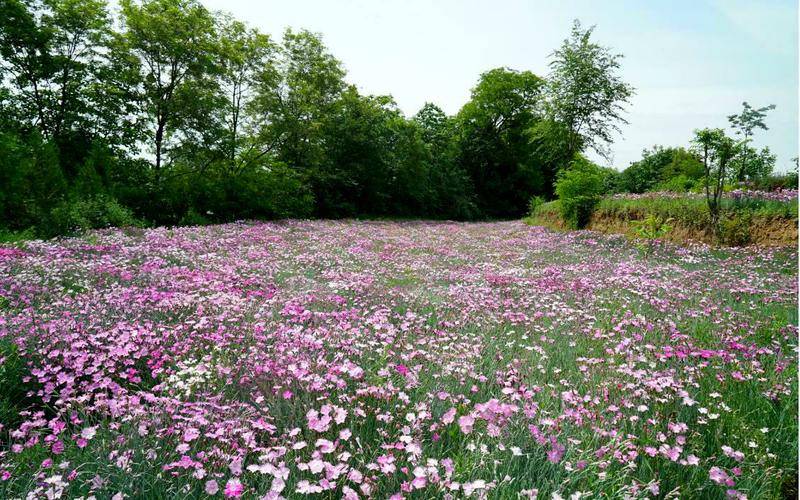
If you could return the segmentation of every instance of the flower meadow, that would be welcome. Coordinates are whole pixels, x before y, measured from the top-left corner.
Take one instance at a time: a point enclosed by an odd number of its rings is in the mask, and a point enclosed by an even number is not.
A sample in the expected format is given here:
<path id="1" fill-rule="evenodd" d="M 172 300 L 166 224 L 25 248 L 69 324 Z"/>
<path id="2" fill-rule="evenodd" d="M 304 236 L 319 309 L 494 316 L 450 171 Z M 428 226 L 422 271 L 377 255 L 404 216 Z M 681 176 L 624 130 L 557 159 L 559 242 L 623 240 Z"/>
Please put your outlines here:
<path id="1" fill-rule="evenodd" d="M 781 189 L 774 191 L 753 190 L 745 189 L 735 189 L 730 191 L 723 193 L 723 198 L 738 201 L 742 200 L 763 201 L 770 201 L 786 203 L 797 203 L 798 199 L 798 189 Z M 685 193 L 666 191 L 651 191 L 642 193 L 617 193 L 610 196 L 611 199 L 622 200 L 685 199 L 705 200 L 705 194 L 689 192 Z"/>
<path id="2" fill-rule="evenodd" d="M 518 222 L 468 223 L 287 221 L 178 228 L 106 230 L 71 239 L 29 242 L 0 249 L 0 495 L 5 498 L 454 498 L 780 498 L 797 495 L 797 251 L 790 248 L 719 249 L 662 245 L 646 256 L 625 238 L 586 232 L 557 233 Z"/>

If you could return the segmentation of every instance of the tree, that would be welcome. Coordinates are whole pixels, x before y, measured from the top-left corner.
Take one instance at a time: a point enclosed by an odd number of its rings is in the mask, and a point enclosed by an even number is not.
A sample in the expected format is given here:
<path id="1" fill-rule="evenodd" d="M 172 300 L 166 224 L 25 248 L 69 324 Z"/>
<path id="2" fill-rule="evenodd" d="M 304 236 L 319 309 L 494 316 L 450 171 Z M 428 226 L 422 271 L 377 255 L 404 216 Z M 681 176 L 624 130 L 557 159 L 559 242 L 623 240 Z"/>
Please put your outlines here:
<path id="1" fill-rule="evenodd" d="M 656 145 L 651 148 L 644 150 L 642 159 L 633 163 L 621 173 L 621 187 L 625 192 L 640 193 L 655 189 L 677 177 L 682 177 L 688 182 L 699 180 L 704 174 L 703 166 L 694 153 L 687 151 L 683 148 L 667 147 Z"/>
<path id="2" fill-rule="evenodd" d="M 544 186 L 544 178 L 533 154 L 529 131 L 541 117 L 538 112 L 545 81 L 528 71 L 517 71 L 505 68 L 497 68 L 482 74 L 478 83 L 472 91 L 470 101 L 461 109 L 456 118 L 458 131 L 459 160 L 475 189 L 478 208 L 485 216 L 496 217 L 518 216 L 524 213 L 531 195 L 543 193 L 550 188 Z"/>
<path id="3" fill-rule="evenodd" d="M 571 36 L 562 43 L 561 47 L 552 53 L 551 70 L 548 89 L 548 115 L 555 121 L 564 125 L 568 131 L 566 143 L 567 157 L 571 158 L 577 153 L 590 148 L 605 157 L 609 157 L 608 147 L 613 141 L 613 133 L 620 131 L 619 123 L 628 123 L 622 115 L 634 92 L 633 87 L 623 81 L 618 75 L 621 55 L 613 53 L 607 48 L 592 42 L 591 37 L 595 27 L 583 29 L 579 21 L 574 20 Z"/>
<path id="4" fill-rule="evenodd" d="M 93 92 L 100 80 L 106 76 L 110 58 L 111 26 L 105 3 L 100 0 L 36 0 L 29 2 L 18 0 L 0 0 L 0 45 L 3 72 L 7 75 L 13 89 L 9 96 L 14 110 L 8 109 L 28 128 L 36 128 L 46 140 L 53 140 L 59 147 L 62 163 L 74 175 L 75 166 L 83 161 L 92 141 L 99 136 L 112 143 L 117 135 L 107 124 L 113 120 L 118 128 L 119 109 L 108 105 L 112 102 L 101 93 Z"/>
<path id="5" fill-rule="evenodd" d="M 559 172 L 555 187 L 559 200 L 562 217 L 567 225 L 574 229 L 584 228 L 589 222 L 593 210 L 604 192 L 606 174 L 596 165 L 589 161 L 585 157 L 578 155 L 568 168 Z"/>
<path id="6" fill-rule="evenodd" d="M 736 134 L 742 137 L 742 146 L 738 160 L 732 171 L 733 180 L 739 182 L 771 174 L 775 161 L 768 149 L 759 151 L 749 146 L 753 138 L 753 133 L 755 129 L 769 130 L 764 121 L 768 111 L 773 110 L 777 107 L 773 104 L 759 108 L 754 108 L 745 100 L 741 113 L 727 116 L 729 121 Z"/>
<path id="7" fill-rule="evenodd" d="M 239 172 L 255 164 L 269 152 L 270 148 L 262 148 L 254 138 L 257 132 L 256 121 L 250 112 L 254 97 L 254 91 L 259 72 L 274 71 L 276 47 L 272 43 L 269 37 L 255 29 L 248 29 L 244 23 L 234 20 L 227 16 L 221 16 L 219 30 L 222 56 L 221 60 L 222 70 L 220 75 L 221 91 L 226 100 L 224 111 L 225 137 L 222 146 L 229 170 L 233 173 Z"/>
<path id="8" fill-rule="evenodd" d="M 427 102 L 413 118 L 413 122 L 418 126 L 427 151 L 429 183 L 433 192 L 429 213 L 442 217 L 461 219 L 473 217 L 475 213 L 474 192 L 469 177 L 458 161 L 458 151 L 456 121 L 445 114 L 443 110 L 434 104 Z"/>
<path id="9" fill-rule="evenodd" d="M 287 30 L 278 51 L 279 58 L 276 64 L 264 67 L 257 76 L 255 97 L 252 106 L 259 132 L 258 138 L 263 148 L 276 151 L 276 157 L 293 168 L 303 170 L 308 174 L 324 161 L 321 127 L 326 117 L 330 115 L 346 86 L 343 79 L 345 74 L 340 62 L 328 52 L 319 35 L 306 31 L 295 32 Z"/>
<path id="10" fill-rule="evenodd" d="M 704 185 L 706 198 L 711 220 L 711 226 L 716 238 L 720 237 L 720 222 L 721 202 L 724 185 L 730 164 L 739 152 L 740 144 L 726 135 L 722 129 L 709 129 L 695 130 L 694 147 L 700 156 L 704 169 Z"/>
<path id="11" fill-rule="evenodd" d="M 772 172 L 776 163 L 776 157 L 767 146 L 759 150 L 749 146 L 743 141 L 740 147 L 739 153 L 732 161 L 729 176 L 732 182 L 754 181 L 768 177 Z"/>
<path id="12" fill-rule="evenodd" d="M 123 41 L 126 49 L 140 60 L 143 70 L 141 77 L 141 92 L 142 110 L 155 156 L 155 169 L 158 180 L 171 139 L 179 137 L 182 122 L 198 104 L 205 102 L 209 86 L 216 84 L 210 76 L 219 70 L 215 64 L 219 51 L 215 45 L 216 35 L 213 16 L 195 0 L 144 0 L 140 3 L 130 0 L 122 0 Z"/>

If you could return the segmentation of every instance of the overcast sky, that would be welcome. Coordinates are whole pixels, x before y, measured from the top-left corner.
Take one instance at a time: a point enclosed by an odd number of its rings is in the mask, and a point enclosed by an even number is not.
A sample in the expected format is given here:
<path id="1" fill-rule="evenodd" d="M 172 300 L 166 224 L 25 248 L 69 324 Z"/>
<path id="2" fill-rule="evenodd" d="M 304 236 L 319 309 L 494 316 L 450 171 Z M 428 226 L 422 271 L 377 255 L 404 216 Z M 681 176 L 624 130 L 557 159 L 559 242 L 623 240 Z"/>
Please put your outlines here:
<path id="1" fill-rule="evenodd" d="M 756 144 L 769 146 L 778 156 L 778 168 L 785 171 L 798 150 L 798 15 L 796 1 L 690 0 L 570 0 L 566 1 L 454 0 L 201 0 L 211 10 L 224 10 L 276 37 L 287 27 L 302 28 L 321 33 L 326 44 L 348 71 L 348 80 L 366 94 L 390 94 L 407 115 L 412 115 L 428 100 L 454 115 L 468 99 L 480 73 L 501 66 L 547 75 L 548 56 L 568 34 L 572 19 L 579 18 L 585 25 L 596 24 L 595 40 L 624 54 L 622 77 L 637 88 L 622 135 L 615 141 L 613 167 L 622 168 L 641 157 L 641 150 L 654 144 L 687 145 L 694 128 L 727 126 L 726 115 L 739 111 L 743 99 L 758 106 L 777 104 L 767 121 L 771 130 L 757 134 Z"/>

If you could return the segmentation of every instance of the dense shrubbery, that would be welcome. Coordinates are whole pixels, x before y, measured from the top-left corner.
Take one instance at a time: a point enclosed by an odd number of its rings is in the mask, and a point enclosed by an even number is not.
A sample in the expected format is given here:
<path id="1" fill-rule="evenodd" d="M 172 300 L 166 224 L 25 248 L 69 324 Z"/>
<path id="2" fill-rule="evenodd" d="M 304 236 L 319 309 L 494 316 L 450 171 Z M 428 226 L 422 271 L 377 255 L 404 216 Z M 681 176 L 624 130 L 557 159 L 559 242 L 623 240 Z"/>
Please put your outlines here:
<path id="1" fill-rule="evenodd" d="M 585 227 L 588 222 L 595 207 L 600 200 L 604 191 L 604 186 L 602 170 L 583 158 L 577 158 L 565 171 L 561 172 L 556 183 L 556 190 L 560 203 L 560 208 L 563 219 L 568 226 L 575 229 Z"/>
<path id="2" fill-rule="evenodd" d="M 54 235 L 69 234 L 86 230 L 113 227 L 135 226 L 141 224 L 133 215 L 129 209 L 121 205 L 113 198 L 103 195 L 98 195 L 93 197 L 64 201 L 51 211 L 48 223 L 45 227 Z"/>

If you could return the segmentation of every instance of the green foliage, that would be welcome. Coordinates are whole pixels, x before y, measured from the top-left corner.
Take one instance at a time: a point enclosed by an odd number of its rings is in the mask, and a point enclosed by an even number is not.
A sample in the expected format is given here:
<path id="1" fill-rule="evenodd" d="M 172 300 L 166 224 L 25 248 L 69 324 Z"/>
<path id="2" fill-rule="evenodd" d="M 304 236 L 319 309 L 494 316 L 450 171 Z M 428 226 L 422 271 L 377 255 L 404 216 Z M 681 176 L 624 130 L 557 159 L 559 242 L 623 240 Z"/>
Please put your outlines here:
<path id="1" fill-rule="evenodd" d="M 741 211 L 728 213 L 721 218 L 719 232 L 721 242 L 730 246 L 743 246 L 749 243 L 751 238 L 750 230 L 752 219 L 752 212 L 745 210 Z"/>
<path id="2" fill-rule="evenodd" d="M 82 198 L 72 201 L 66 201 L 53 209 L 49 218 L 49 224 L 41 229 L 45 236 L 52 236 L 66 234 L 72 234 L 88 230 L 112 227 L 135 226 L 141 224 L 133 215 L 130 210 L 121 205 L 113 198 L 103 195 L 98 195 L 90 198 Z"/>
<path id="3" fill-rule="evenodd" d="M 529 72 L 497 67 L 482 74 L 462 110 L 451 117 L 429 102 L 410 120 L 403 115 L 390 96 L 364 95 L 346 81 L 342 63 L 333 56 L 317 33 L 288 30 L 277 40 L 223 13 L 211 12 L 196 0 L 121 0 L 118 9 L 110 9 L 104 0 L 0 0 L 0 68 L 0 228 L 13 234 L 28 230 L 45 237 L 112 225 L 205 223 L 260 218 L 380 216 L 466 219 L 516 217 L 527 213 L 532 195 L 552 200 L 556 178 L 586 148 L 608 143 L 631 89 L 618 79 L 619 57 L 589 40 L 592 31 L 575 25 L 571 39 L 554 53 L 550 82 Z M 620 190 L 619 176 L 612 169 L 601 170 L 604 193 Z"/>
<path id="4" fill-rule="evenodd" d="M 639 249 L 647 256 L 651 254 L 654 250 L 656 240 L 663 239 L 672 229 L 671 223 L 673 218 L 664 218 L 654 213 L 649 213 L 645 218 L 634 223 L 635 232 L 638 237 L 646 240 L 646 243 L 639 246 Z"/>
<path id="5" fill-rule="evenodd" d="M 662 185 L 669 185 L 668 190 L 677 190 L 679 182 L 672 183 L 672 179 L 679 177 L 688 180 L 683 183 L 693 183 L 702 178 L 704 174 L 703 165 L 693 153 L 681 148 L 665 148 L 661 146 L 654 146 L 649 150 L 644 150 L 642 159 L 632 164 L 620 174 L 620 187 L 621 191 L 637 193 L 660 189 Z"/>
<path id="6" fill-rule="evenodd" d="M 576 229 L 584 228 L 588 223 L 594 208 L 600 200 L 603 193 L 603 175 L 600 169 L 586 160 L 572 162 L 571 167 L 560 174 L 555 187 L 560 203 L 560 207 L 563 219 L 567 226 Z"/>
<path id="7" fill-rule="evenodd" d="M 729 121 L 736 134 L 742 137 L 742 147 L 737 156 L 734 160 L 730 174 L 731 178 L 734 182 L 740 182 L 762 178 L 767 176 L 772 172 L 776 160 L 768 148 L 763 148 L 760 152 L 750 146 L 753 137 L 753 133 L 755 129 L 769 130 L 764 121 L 766 117 L 767 112 L 776 109 L 774 104 L 759 108 L 754 108 L 746 101 L 742 103 L 743 109 L 741 113 L 728 116 Z"/>
<path id="8" fill-rule="evenodd" d="M 200 226 L 207 225 L 211 222 L 208 218 L 198 213 L 194 208 L 190 207 L 186 213 L 179 221 L 179 225 L 184 226 Z"/>
<path id="9" fill-rule="evenodd" d="M 710 218 L 710 228 L 719 240 L 721 236 L 720 216 L 722 201 L 722 195 L 731 163 L 739 154 L 741 144 L 726 136 L 722 129 L 703 129 L 695 132 L 694 147 L 701 159 L 704 167 L 704 174 L 703 181 Z"/>
<path id="10" fill-rule="evenodd" d="M 731 182 L 752 182 L 767 178 L 773 171 L 776 161 L 776 157 L 767 146 L 758 151 L 746 144 L 742 144 L 737 155 L 731 161 L 730 171 L 728 175 Z"/>
<path id="11" fill-rule="evenodd" d="M 470 101 L 463 107 L 457 116 L 459 160 L 474 187 L 478 209 L 488 217 L 505 217 L 522 215 L 531 194 L 548 195 L 552 174 L 539 166 L 529 138 L 529 131 L 540 120 L 537 110 L 541 103 L 544 81 L 529 71 L 520 72 L 504 68 L 497 68 L 482 74 L 478 83 L 472 92 Z"/>
<path id="12" fill-rule="evenodd" d="M 29 407 L 30 402 L 26 394 L 32 384 L 24 382 L 30 375 L 28 368 L 19 353 L 19 347 L 11 341 L 9 337 L 0 338 L 0 421 L 6 427 L 10 427 L 23 420 L 19 413 Z M 2 299 L 0 299 L 0 311 L 2 311 Z"/>
<path id="13" fill-rule="evenodd" d="M 701 185 L 701 180 L 691 178 L 682 173 L 678 175 L 670 178 L 661 182 L 654 186 L 653 191 L 667 191 L 679 193 L 684 193 L 694 191 L 697 187 Z"/>
<path id="14" fill-rule="evenodd" d="M 550 64 L 551 74 L 549 78 L 548 107 L 550 117 L 555 121 L 563 124 L 568 131 L 567 140 L 568 158 L 588 147 L 608 158 L 607 146 L 613 141 L 613 134 L 620 131 L 618 123 L 628 123 L 622 115 L 635 90 L 618 76 L 621 55 L 612 53 L 610 49 L 593 42 L 591 38 L 595 27 L 584 29 L 579 21 L 575 20 L 573 24 L 571 34 L 553 54 L 553 59 Z"/>
<path id="15" fill-rule="evenodd" d="M 537 209 L 545 203 L 545 199 L 540 196 L 535 195 L 529 200 L 528 211 L 529 215 L 533 216 L 537 211 Z"/>

